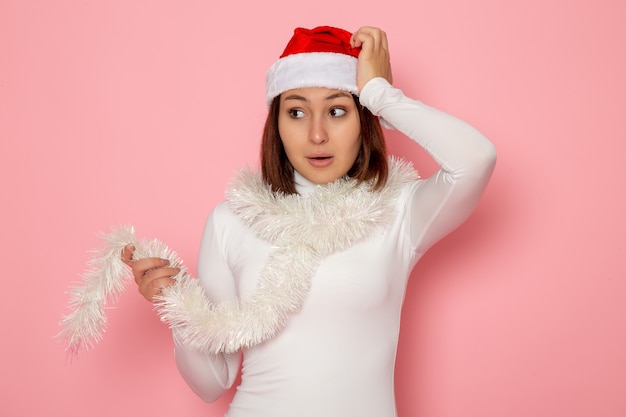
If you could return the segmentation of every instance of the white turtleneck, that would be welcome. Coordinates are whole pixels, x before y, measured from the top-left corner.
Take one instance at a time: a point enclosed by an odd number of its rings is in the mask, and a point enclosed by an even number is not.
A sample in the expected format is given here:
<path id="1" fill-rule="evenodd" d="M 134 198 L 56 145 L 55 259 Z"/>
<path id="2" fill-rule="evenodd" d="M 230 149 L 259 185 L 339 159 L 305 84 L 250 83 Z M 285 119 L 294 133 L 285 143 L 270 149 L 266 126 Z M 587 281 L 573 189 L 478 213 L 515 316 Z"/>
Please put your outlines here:
<path id="1" fill-rule="evenodd" d="M 175 355 L 179 370 L 192 389 L 206 401 L 214 401 L 232 386 L 241 367 L 241 381 L 228 412 L 227 417 L 395 417 L 394 368 L 401 309 L 408 277 L 415 264 L 428 248 L 464 221 L 474 209 L 491 175 L 495 162 L 495 149 L 484 136 L 465 122 L 409 98 L 379 77 L 370 81 L 361 91 L 360 102 L 384 120 L 385 124 L 399 130 L 424 148 L 440 165 L 441 169 L 431 177 L 406 185 L 396 203 L 398 216 L 391 226 L 382 234 L 325 258 L 313 276 L 309 293 L 300 312 L 294 315 L 281 333 L 269 341 L 235 354 L 207 355 L 183 346 L 175 337 Z M 272 248 L 246 228 L 225 202 L 213 210 L 207 221 L 199 254 L 198 276 L 209 298 L 216 303 L 236 299 L 245 299 L 255 292 L 261 270 Z M 296 172 L 297 191 L 302 195 L 315 186 Z"/>

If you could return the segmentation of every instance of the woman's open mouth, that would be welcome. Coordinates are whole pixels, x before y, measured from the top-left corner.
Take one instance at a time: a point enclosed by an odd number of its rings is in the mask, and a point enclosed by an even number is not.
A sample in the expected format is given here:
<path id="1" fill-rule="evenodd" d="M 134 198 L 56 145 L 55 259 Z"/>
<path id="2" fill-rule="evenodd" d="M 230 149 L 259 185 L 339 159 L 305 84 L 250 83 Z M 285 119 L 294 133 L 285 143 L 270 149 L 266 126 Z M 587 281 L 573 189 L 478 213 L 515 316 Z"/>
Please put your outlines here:
<path id="1" fill-rule="evenodd" d="M 334 158 L 330 155 L 325 154 L 321 155 L 315 155 L 307 156 L 307 159 L 312 166 L 320 168 L 325 167 L 331 164 L 333 159 Z"/>

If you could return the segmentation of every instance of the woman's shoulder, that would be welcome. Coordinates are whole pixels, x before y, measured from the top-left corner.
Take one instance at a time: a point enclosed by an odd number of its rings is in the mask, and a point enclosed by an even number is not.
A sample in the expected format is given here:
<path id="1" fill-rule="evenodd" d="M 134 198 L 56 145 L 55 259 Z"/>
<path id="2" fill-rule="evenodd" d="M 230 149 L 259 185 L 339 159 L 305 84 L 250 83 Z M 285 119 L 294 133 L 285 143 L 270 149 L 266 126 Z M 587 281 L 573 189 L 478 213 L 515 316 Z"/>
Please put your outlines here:
<path id="1" fill-rule="evenodd" d="M 207 226 L 211 227 L 217 235 L 224 236 L 232 236 L 236 235 L 239 236 L 251 233 L 248 227 L 243 222 L 241 218 L 235 213 L 227 200 L 224 200 L 215 205 L 208 217 L 207 222 Z"/>
<path id="2" fill-rule="evenodd" d="M 237 217 L 230 206 L 227 200 L 223 200 L 215 205 L 209 214 L 209 220 L 219 224 L 224 224 L 229 221 L 237 219 Z"/>

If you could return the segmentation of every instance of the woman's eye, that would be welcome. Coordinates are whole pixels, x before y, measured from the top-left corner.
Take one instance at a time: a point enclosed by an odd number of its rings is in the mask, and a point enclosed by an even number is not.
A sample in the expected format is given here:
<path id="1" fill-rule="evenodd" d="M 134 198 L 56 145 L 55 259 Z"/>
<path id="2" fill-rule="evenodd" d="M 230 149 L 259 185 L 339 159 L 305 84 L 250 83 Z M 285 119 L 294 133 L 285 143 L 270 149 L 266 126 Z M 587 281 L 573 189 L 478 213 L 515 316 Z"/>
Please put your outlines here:
<path id="1" fill-rule="evenodd" d="M 334 108 L 332 109 L 331 109 L 329 114 L 333 117 L 340 117 L 346 114 L 347 113 L 345 109 L 339 108 Z"/>
<path id="2" fill-rule="evenodd" d="M 288 111 L 291 118 L 298 119 L 304 117 L 304 113 L 302 110 L 296 109 L 292 109 Z"/>

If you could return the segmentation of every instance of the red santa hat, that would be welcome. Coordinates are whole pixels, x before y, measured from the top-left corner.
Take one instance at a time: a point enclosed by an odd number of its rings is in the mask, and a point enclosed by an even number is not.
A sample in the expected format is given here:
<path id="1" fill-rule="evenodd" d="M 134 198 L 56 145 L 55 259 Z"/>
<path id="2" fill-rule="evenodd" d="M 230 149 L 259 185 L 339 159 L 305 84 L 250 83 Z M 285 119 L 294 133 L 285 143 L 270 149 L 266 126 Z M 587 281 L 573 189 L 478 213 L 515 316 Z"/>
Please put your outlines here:
<path id="1" fill-rule="evenodd" d="M 356 79 L 358 56 L 361 48 L 353 48 L 350 43 L 351 33 L 342 29 L 326 26 L 321 26 L 313 29 L 296 28 L 292 37 L 279 59 L 271 66 L 266 75 L 266 102 L 268 107 L 275 97 L 288 90 L 297 88 L 322 87 L 345 91 L 358 95 L 358 88 Z"/>

